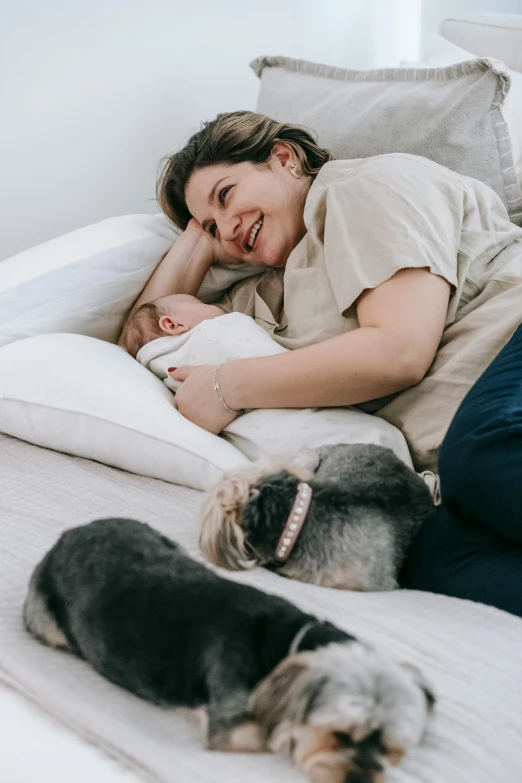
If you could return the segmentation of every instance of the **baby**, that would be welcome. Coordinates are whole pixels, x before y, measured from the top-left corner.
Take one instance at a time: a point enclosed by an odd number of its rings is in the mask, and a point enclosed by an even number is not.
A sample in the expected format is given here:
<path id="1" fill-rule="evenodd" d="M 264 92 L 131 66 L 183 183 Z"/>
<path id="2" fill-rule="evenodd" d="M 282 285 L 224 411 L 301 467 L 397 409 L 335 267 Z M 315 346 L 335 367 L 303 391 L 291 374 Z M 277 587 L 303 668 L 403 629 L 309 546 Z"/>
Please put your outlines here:
<path id="1" fill-rule="evenodd" d="M 176 294 L 160 297 L 139 307 L 130 317 L 121 336 L 121 342 L 128 352 L 135 358 L 142 347 L 146 344 L 158 338 L 168 336 L 178 336 L 191 330 L 203 321 L 225 315 L 225 310 L 217 306 L 203 303 L 194 296 L 181 294 Z"/>
<path id="2" fill-rule="evenodd" d="M 241 292 L 249 296 L 234 296 L 232 302 L 220 300 L 219 304 L 205 304 L 191 295 L 173 295 L 161 297 L 140 307 L 131 315 L 120 341 L 132 356 L 160 379 L 174 394 L 181 384 L 168 374 L 168 367 L 188 365 L 217 365 L 231 360 L 274 355 L 288 351 L 273 338 L 266 322 L 250 305 L 252 287 L 243 286 Z M 251 460 L 336 443 L 372 443 L 391 448 L 410 468 L 412 463 L 404 436 L 389 423 L 352 408 L 306 409 L 286 409 L 254 410 L 232 422 L 221 434 Z"/>
<path id="3" fill-rule="evenodd" d="M 204 303 L 194 296 L 182 294 L 177 294 L 160 297 L 138 308 L 130 317 L 121 335 L 119 343 L 135 358 L 142 347 L 147 343 L 162 337 L 179 336 L 189 331 L 204 321 L 227 314 L 236 313 L 244 314 L 270 330 L 277 327 L 283 300 L 283 270 L 272 269 L 237 282 L 222 295 L 218 302 L 211 305 Z"/>

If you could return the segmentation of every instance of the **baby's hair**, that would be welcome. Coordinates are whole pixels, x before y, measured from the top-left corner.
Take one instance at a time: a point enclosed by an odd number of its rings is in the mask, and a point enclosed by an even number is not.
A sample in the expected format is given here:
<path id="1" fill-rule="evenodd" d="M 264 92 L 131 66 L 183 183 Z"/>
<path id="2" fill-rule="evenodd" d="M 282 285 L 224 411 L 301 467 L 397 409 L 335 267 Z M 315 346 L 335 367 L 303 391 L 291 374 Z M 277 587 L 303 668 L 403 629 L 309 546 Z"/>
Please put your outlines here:
<path id="1" fill-rule="evenodd" d="M 126 324 L 121 337 L 121 342 L 128 352 L 135 358 L 142 346 L 153 339 L 164 336 L 159 324 L 160 317 L 166 314 L 164 309 L 158 304 L 159 300 L 156 300 L 142 305 L 130 316 Z"/>
<path id="2" fill-rule="evenodd" d="M 162 331 L 159 322 L 162 316 L 172 314 L 162 304 L 165 297 L 159 297 L 152 301 L 142 305 L 131 314 L 122 332 L 120 344 L 135 358 L 142 346 L 154 339 L 165 336 L 165 332 Z M 169 295 L 170 306 L 186 301 L 195 300 L 194 296 L 186 294 Z"/>

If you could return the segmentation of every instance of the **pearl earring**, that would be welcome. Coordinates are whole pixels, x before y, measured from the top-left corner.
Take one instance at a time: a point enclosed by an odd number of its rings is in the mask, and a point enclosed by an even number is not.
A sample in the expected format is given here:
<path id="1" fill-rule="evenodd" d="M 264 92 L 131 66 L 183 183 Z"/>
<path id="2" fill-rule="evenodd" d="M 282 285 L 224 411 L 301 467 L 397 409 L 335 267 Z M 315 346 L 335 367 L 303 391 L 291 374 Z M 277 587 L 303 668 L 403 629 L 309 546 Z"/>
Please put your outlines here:
<path id="1" fill-rule="evenodd" d="M 295 163 L 290 166 L 290 170 L 294 177 L 296 178 L 300 178 L 300 174 L 299 176 L 294 170 L 296 166 L 296 163 Z"/>

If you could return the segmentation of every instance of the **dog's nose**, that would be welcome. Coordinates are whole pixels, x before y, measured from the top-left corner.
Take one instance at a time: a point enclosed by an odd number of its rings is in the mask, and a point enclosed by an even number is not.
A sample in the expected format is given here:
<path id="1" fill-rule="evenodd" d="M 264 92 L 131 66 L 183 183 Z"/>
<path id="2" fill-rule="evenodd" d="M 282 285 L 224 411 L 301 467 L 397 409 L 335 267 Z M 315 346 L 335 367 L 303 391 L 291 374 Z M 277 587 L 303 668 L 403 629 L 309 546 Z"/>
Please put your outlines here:
<path id="1" fill-rule="evenodd" d="M 357 771 L 349 771 L 345 779 L 345 783 L 375 783 L 375 778 L 370 774 L 366 774 L 365 772 Z"/>
<path id="2" fill-rule="evenodd" d="M 375 783 L 382 779 L 380 773 L 384 772 L 384 768 L 380 758 L 384 750 L 382 743 L 382 735 L 379 729 L 372 733 L 355 746 L 355 753 L 351 760 L 352 763 L 356 769 L 348 773 L 345 779 L 345 783 Z"/>
<path id="3" fill-rule="evenodd" d="M 340 747 L 345 748 L 350 748 L 354 747 L 355 743 L 354 739 L 352 737 L 349 733 L 338 731 L 332 733 L 333 734 Z"/>

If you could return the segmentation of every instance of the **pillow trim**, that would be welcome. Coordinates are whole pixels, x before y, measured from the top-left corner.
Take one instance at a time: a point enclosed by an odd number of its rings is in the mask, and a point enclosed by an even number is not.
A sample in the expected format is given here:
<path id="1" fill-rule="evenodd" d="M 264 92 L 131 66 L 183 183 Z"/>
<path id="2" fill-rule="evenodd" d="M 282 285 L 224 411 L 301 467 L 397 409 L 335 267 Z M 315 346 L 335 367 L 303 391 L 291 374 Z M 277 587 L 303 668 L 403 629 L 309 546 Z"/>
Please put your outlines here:
<path id="1" fill-rule="evenodd" d="M 497 76 L 498 86 L 496 90 L 490 112 L 493 134 L 497 144 L 499 160 L 499 172 L 502 179 L 503 199 L 511 221 L 519 225 L 522 223 L 522 190 L 517 178 L 512 144 L 508 126 L 501 110 L 510 88 L 511 80 L 508 67 L 501 61 L 493 58 L 478 58 L 444 66 L 432 68 L 428 67 L 386 68 L 361 70 L 349 69 L 282 56 L 260 56 L 249 63 L 250 67 L 260 80 L 265 68 L 280 68 L 293 72 L 340 81 L 353 82 L 367 81 L 376 83 L 390 81 L 397 83 L 404 81 L 436 81 L 442 78 L 445 82 L 480 71 L 485 72 L 489 70 Z M 402 76 L 402 80 L 397 77 L 398 71 Z"/>
<path id="2" fill-rule="evenodd" d="M 223 468 L 215 462 L 188 448 L 182 447 L 163 438 L 148 434 L 143 431 L 115 421 L 97 414 L 92 414 L 73 408 L 66 408 L 49 404 L 50 403 L 40 402 L 22 397 L 5 394 L 0 394 L 0 408 L 3 401 L 12 402 L 17 402 L 74 415 L 103 422 L 133 433 L 147 437 L 169 446 L 181 453 L 188 454 L 206 464 L 224 472 Z M 248 458 L 234 446 L 233 448 L 243 457 Z M 233 445 L 224 439 L 219 439 L 231 446 Z M 220 436 L 213 436 L 217 438 Z"/>
<path id="3" fill-rule="evenodd" d="M 486 58 L 486 61 L 496 65 L 494 72 L 500 76 L 500 81 L 490 113 L 493 133 L 496 139 L 499 152 L 500 169 L 503 183 L 504 199 L 510 220 L 519 226 L 522 222 L 522 190 L 518 180 L 512 141 L 508 124 L 502 111 L 506 96 L 509 91 L 511 83 L 508 69 L 503 63 Z"/>
<path id="4" fill-rule="evenodd" d="M 509 72 L 506 65 L 498 60 L 491 58 L 477 58 L 445 66 L 433 67 L 390 67 L 374 69 L 350 69 L 288 57 L 277 56 L 260 56 L 251 61 L 249 66 L 260 79 L 265 68 L 277 67 L 298 73 L 343 81 L 370 81 L 374 82 L 387 81 L 401 81 L 397 76 L 398 71 L 403 75 L 403 81 L 437 81 L 441 76 L 444 81 L 458 78 L 464 75 L 470 75 L 478 70 L 485 72 L 489 70 L 509 82 Z M 461 69 L 460 73 L 455 69 Z"/>

